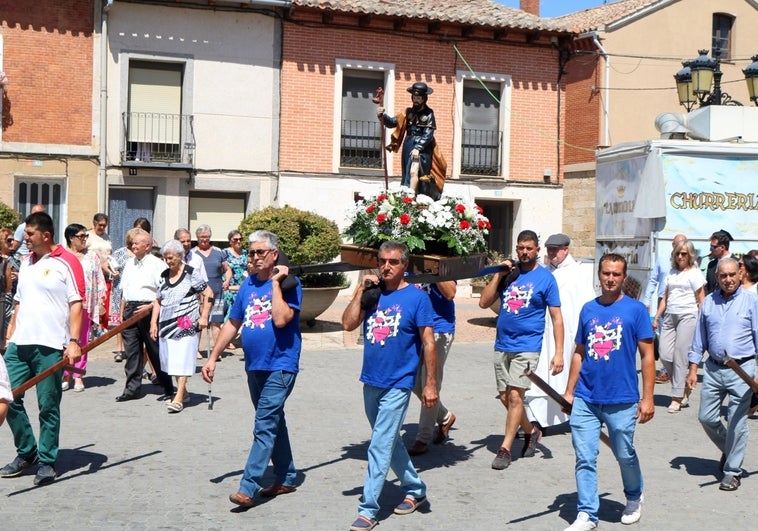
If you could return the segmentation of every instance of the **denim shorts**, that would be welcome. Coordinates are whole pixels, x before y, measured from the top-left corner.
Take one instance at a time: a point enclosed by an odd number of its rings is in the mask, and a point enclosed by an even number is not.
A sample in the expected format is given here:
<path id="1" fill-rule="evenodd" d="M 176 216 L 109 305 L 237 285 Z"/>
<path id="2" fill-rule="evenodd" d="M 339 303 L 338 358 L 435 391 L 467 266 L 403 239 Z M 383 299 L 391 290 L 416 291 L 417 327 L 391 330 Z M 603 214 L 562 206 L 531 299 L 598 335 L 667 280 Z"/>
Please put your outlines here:
<path id="1" fill-rule="evenodd" d="M 531 382 L 525 374 L 527 368 L 535 370 L 539 361 L 540 352 L 504 352 L 495 350 L 494 357 L 494 364 L 497 388 L 499 392 L 505 391 L 507 387 L 513 387 L 528 390 L 531 386 Z"/>

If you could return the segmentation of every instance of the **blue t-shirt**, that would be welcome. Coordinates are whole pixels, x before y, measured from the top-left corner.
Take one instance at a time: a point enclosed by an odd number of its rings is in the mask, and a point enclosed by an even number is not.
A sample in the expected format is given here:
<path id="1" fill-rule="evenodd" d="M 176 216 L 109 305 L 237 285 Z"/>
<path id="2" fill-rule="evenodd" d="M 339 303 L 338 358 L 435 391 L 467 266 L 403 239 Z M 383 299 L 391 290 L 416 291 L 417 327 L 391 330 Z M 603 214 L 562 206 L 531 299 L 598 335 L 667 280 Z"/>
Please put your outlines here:
<path id="1" fill-rule="evenodd" d="M 382 292 L 376 307 L 372 313 L 367 313 L 364 323 L 364 356 L 360 382 L 384 389 L 413 389 L 422 347 L 421 339 L 418 328 L 424 326 L 433 326 L 434 322 L 433 310 L 429 297 L 423 292 L 409 285 L 404 288 L 389 292 Z"/>
<path id="2" fill-rule="evenodd" d="M 427 293 L 430 299 L 434 314 L 434 320 L 433 331 L 436 333 L 446 333 L 455 334 L 455 304 L 453 300 L 449 300 L 444 297 L 435 283 L 431 284 L 414 284 L 415 287 Z"/>
<path id="3" fill-rule="evenodd" d="M 302 290 L 299 279 L 295 288 L 283 293 L 284 299 L 291 308 L 295 309 L 295 317 L 283 328 L 275 327 L 272 318 L 272 284 L 271 280 L 261 281 L 254 275 L 249 277 L 241 285 L 230 312 L 230 318 L 242 322 L 241 335 L 246 371 L 273 371 L 280 370 L 297 374 L 301 347 L 301 335 L 299 323 L 299 314 L 302 297 Z"/>
<path id="4" fill-rule="evenodd" d="M 575 339 L 576 343 L 585 345 L 585 353 L 574 394 L 590 404 L 621 404 L 634 403 L 639 400 L 639 394 L 636 364 L 636 357 L 639 340 L 653 339 L 653 332 L 647 309 L 642 303 L 625 295 L 621 300 L 609 305 L 601 304 L 597 298 L 585 304 L 580 312 L 579 325 Z"/>
<path id="5" fill-rule="evenodd" d="M 522 273 L 506 288 L 499 291 L 501 303 L 501 308 L 497 322 L 497 332 L 495 344 L 495 350 L 506 352 L 540 352 L 545 328 L 545 318 L 548 307 L 560 307 L 561 303 L 557 284 L 553 275 L 543 267 L 537 266 L 531 271 Z"/>

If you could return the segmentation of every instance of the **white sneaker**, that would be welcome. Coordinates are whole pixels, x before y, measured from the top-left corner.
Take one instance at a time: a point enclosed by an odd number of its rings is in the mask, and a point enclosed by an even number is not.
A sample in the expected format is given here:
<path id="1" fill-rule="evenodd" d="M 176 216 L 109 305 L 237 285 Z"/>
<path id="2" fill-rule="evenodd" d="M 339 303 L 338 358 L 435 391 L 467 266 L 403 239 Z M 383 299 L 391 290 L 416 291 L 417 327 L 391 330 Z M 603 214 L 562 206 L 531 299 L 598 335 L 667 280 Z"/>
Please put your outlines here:
<path id="1" fill-rule="evenodd" d="M 633 524 L 639 521 L 641 517 L 641 508 L 644 501 L 644 494 L 637 500 L 627 500 L 626 506 L 621 517 L 621 523 L 626 525 Z"/>
<path id="2" fill-rule="evenodd" d="M 591 531 L 597 529 L 597 524 L 590 520 L 589 514 L 585 512 L 579 512 L 575 521 L 568 527 L 563 531 Z"/>

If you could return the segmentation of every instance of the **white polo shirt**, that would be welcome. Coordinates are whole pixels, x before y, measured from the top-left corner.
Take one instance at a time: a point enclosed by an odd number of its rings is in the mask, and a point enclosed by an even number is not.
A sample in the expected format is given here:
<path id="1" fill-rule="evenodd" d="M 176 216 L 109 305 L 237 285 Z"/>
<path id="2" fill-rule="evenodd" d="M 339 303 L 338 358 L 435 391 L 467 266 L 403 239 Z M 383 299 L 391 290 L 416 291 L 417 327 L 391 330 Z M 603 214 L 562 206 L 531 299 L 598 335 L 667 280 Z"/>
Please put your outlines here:
<path id="1" fill-rule="evenodd" d="M 71 337 L 69 324 L 70 312 L 69 303 L 83 300 L 84 278 L 82 267 L 78 259 L 59 245 L 56 249 L 35 261 L 35 255 L 30 253 L 22 260 L 18 278 L 18 288 L 13 300 L 19 302 L 15 324 L 15 329 L 10 341 L 18 345 L 40 345 L 58 349 L 65 349 Z"/>

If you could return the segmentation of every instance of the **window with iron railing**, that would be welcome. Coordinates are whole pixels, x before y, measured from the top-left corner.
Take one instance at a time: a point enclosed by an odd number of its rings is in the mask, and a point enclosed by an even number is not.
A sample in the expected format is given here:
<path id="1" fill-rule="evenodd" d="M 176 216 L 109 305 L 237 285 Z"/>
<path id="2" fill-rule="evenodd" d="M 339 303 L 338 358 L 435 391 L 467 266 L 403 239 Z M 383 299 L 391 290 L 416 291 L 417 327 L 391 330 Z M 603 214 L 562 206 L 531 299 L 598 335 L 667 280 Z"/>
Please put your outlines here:
<path id="1" fill-rule="evenodd" d="M 153 165 L 169 165 L 194 166 L 195 141 L 192 115 L 142 112 L 124 112 L 123 119 L 122 163 L 139 163 Z"/>
<path id="2" fill-rule="evenodd" d="M 359 120 L 343 120 L 342 127 L 340 158 L 340 165 L 347 167 L 372 168 L 382 168 L 382 153 L 380 125 L 378 120 L 369 121 Z"/>
<path id="3" fill-rule="evenodd" d="M 463 129 L 462 132 L 461 173 L 472 175 L 499 175 L 500 171 L 501 134 L 499 131 L 470 129 Z"/>

